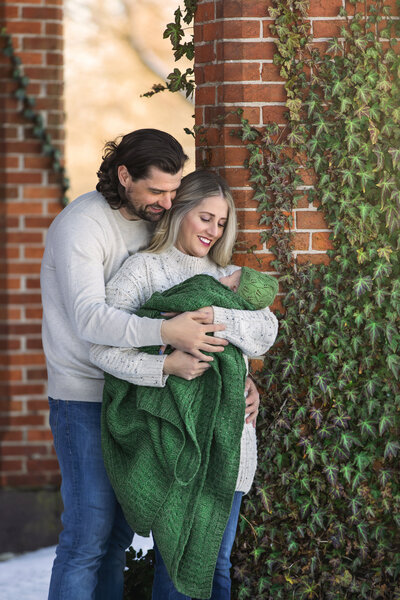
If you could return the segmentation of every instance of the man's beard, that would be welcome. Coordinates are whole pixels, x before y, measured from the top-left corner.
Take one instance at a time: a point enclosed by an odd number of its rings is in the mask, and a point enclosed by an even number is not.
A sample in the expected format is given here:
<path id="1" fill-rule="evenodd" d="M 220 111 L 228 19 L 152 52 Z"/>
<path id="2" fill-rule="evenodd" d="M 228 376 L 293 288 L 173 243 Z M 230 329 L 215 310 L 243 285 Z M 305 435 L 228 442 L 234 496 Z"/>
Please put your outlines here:
<path id="1" fill-rule="evenodd" d="M 165 213 L 165 209 L 157 213 L 152 213 L 150 209 L 151 205 L 148 205 L 144 207 L 135 207 L 131 200 L 125 197 L 122 207 L 131 215 L 146 221 L 155 223 L 159 221 Z M 155 203 L 153 206 L 158 207 Z"/>

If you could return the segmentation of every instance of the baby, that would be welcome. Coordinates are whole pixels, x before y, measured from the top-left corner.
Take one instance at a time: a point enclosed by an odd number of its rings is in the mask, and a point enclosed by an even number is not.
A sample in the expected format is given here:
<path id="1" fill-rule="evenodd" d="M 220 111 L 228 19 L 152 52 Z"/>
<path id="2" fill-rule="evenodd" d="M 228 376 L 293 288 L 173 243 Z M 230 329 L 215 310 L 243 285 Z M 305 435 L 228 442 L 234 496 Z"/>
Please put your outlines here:
<path id="1" fill-rule="evenodd" d="M 238 293 L 243 298 L 252 304 L 256 310 L 266 308 L 272 304 L 278 291 L 278 283 L 276 279 L 268 274 L 262 273 L 248 267 L 242 267 L 233 272 L 231 275 L 223 277 L 219 279 L 220 283 L 228 287 L 233 291 Z"/>

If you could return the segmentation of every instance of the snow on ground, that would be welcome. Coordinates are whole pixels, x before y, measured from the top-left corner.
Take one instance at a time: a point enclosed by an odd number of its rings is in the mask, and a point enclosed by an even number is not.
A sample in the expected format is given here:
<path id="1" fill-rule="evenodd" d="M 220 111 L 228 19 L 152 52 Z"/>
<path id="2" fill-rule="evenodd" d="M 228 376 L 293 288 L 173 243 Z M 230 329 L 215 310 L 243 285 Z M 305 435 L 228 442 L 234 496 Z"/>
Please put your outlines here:
<path id="1" fill-rule="evenodd" d="M 55 546 L 51 547 L 45 548 L 13 557 L 0 563 L 0 600 L 47 600 L 47 595 L 52 565 L 55 554 Z M 137 552 L 140 548 L 145 552 L 153 546 L 152 539 L 135 536 L 132 545 Z"/>

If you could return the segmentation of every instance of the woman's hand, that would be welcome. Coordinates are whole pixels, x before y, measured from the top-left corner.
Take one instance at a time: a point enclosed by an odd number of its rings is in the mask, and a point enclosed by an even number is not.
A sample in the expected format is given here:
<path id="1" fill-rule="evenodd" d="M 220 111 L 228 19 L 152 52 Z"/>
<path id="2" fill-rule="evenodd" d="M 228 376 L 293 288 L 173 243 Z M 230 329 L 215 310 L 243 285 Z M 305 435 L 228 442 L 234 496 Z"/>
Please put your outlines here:
<path id="1" fill-rule="evenodd" d="M 163 367 L 164 374 L 169 375 L 173 374 L 187 380 L 191 380 L 196 378 L 203 374 L 210 366 L 209 363 L 202 361 L 188 353 L 179 350 L 175 350 L 167 356 L 164 362 L 164 369 Z"/>
<path id="2" fill-rule="evenodd" d="M 245 386 L 245 394 L 247 391 L 246 403 L 246 407 L 245 411 L 247 416 L 246 423 L 252 423 L 254 428 L 256 425 L 256 419 L 257 419 L 260 401 L 259 394 L 256 386 L 253 380 L 247 376 Z"/>

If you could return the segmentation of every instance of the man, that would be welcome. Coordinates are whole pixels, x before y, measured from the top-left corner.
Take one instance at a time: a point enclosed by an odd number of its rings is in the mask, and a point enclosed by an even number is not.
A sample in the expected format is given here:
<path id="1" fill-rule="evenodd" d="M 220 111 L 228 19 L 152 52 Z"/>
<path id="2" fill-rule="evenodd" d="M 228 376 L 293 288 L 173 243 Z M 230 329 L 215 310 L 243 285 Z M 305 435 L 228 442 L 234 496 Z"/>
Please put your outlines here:
<path id="1" fill-rule="evenodd" d="M 170 207 L 180 183 L 184 165 L 187 159 L 180 144 L 167 133 L 152 129 L 141 129 L 124 136 L 119 143 L 111 142 L 106 145 L 96 190 L 80 197 L 63 210 L 56 218 L 49 229 L 42 266 L 41 277 L 43 304 L 43 344 L 47 361 L 51 427 L 62 476 L 61 492 L 64 504 L 63 523 L 50 583 L 49 600 L 121 600 L 123 593 L 123 571 L 125 563 L 125 549 L 131 544 L 133 533 L 126 522 L 106 474 L 101 453 L 100 419 L 103 382 L 103 373 L 89 362 L 89 350 L 92 343 L 129 347 L 168 344 L 187 353 L 195 372 L 197 363 L 211 360 L 203 351 L 222 351 L 227 341 L 207 334 L 225 329 L 222 325 L 201 323 L 207 319 L 201 310 L 180 315 L 168 320 L 142 319 L 105 305 L 105 285 L 129 255 L 145 248 L 149 241 L 154 225 Z M 250 412 L 257 413 L 258 396 L 253 383 L 253 392 L 250 396 Z"/>

